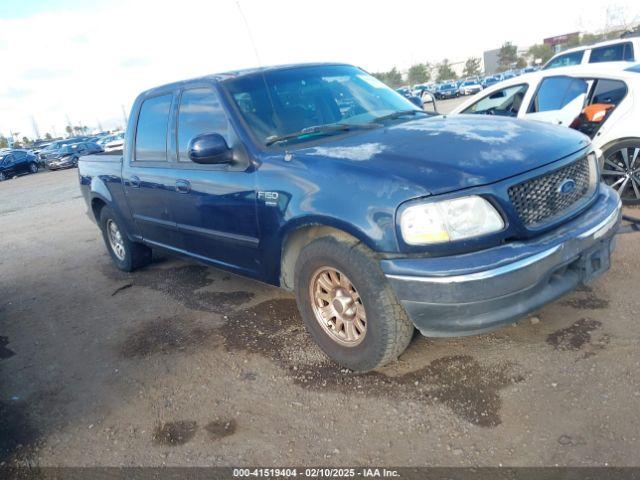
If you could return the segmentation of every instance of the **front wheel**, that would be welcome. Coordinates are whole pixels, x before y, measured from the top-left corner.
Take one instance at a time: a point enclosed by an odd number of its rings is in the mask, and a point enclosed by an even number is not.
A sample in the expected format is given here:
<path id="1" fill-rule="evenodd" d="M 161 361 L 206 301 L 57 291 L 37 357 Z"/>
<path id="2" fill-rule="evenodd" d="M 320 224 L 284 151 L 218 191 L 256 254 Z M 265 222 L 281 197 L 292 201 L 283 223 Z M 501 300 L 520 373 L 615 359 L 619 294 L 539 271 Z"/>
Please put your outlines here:
<path id="1" fill-rule="evenodd" d="M 129 240 L 120 223 L 110 208 L 106 206 L 100 211 L 100 225 L 108 252 L 115 265 L 121 270 L 129 272 L 146 265 L 151 262 L 151 249 L 145 245 Z"/>
<path id="2" fill-rule="evenodd" d="M 610 147 L 603 153 L 604 159 L 604 166 L 601 174 L 604 182 L 616 190 L 621 198 L 624 204 L 631 205 L 636 205 L 640 204 L 640 138 L 624 141 Z"/>
<path id="3" fill-rule="evenodd" d="M 337 363 L 354 371 L 368 371 L 393 361 L 407 348 L 413 335 L 414 328 L 405 311 L 396 298 L 371 251 L 363 245 L 330 237 L 321 237 L 304 247 L 296 263 L 295 286 L 297 303 L 306 327 L 320 348 Z"/>
<path id="4" fill-rule="evenodd" d="M 7 178 L 5 173 L 4 172 L 0 172 L 0 181 L 3 181 L 7 179 L 5 178 Z"/>
<path id="5" fill-rule="evenodd" d="M 34 174 L 38 172 L 38 164 L 34 162 L 32 162 L 31 164 L 30 162 L 29 169 L 30 173 Z"/>

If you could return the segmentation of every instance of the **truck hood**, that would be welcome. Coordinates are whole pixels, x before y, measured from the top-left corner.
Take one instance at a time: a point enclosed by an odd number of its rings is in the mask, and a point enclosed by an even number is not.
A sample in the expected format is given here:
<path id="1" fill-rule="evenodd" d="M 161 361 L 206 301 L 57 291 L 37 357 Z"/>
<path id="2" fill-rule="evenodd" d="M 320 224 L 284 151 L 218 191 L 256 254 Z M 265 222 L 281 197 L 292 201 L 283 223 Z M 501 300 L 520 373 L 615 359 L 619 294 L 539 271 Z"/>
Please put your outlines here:
<path id="1" fill-rule="evenodd" d="M 440 194 L 471 187 L 490 184 L 551 163 L 585 148 L 590 142 L 588 137 L 571 129 L 539 122 L 519 120 L 509 118 L 467 115 L 423 117 L 384 128 L 375 129 L 341 137 L 328 137 L 315 146 L 288 151 L 298 157 L 308 157 L 315 164 L 320 156 L 327 160 L 347 162 L 396 180 L 419 186 L 432 194 Z"/>

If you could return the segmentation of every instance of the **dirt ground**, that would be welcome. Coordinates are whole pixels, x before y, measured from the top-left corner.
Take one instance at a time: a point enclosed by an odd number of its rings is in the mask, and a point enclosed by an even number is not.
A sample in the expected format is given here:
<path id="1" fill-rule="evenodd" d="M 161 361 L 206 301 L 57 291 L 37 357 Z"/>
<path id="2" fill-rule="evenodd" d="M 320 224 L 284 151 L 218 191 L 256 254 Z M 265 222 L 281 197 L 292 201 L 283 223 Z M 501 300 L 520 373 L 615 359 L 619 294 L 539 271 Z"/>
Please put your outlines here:
<path id="1" fill-rule="evenodd" d="M 309 340 L 291 295 L 269 286 L 175 258 L 158 256 L 151 266 L 129 275 L 112 266 L 97 228 L 88 218 L 78 190 L 76 170 L 27 175 L 0 185 L 0 461 L 44 466 L 251 465 L 272 466 L 295 465 L 331 466 L 360 465 L 528 465 L 640 465 L 640 294 L 640 233 L 620 236 L 611 271 L 593 284 L 541 310 L 537 316 L 491 334 L 468 338 L 432 339 L 417 337 L 399 361 L 372 374 L 356 375 L 331 364 Z"/>

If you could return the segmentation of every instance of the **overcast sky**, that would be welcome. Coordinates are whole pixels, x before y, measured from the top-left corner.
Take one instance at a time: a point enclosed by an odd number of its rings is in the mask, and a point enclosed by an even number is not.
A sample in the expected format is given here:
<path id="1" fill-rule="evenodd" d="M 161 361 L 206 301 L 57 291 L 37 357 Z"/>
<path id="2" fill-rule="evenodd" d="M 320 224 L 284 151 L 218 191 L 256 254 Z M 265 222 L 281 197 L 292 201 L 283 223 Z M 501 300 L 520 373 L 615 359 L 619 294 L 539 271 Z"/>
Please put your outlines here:
<path id="1" fill-rule="evenodd" d="M 169 2 L 137 0 L 0 0 L 0 134 L 8 135 L 10 130 L 33 138 L 32 116 L 36 120 L 41 136 L 46 132 L 62 134 L 68 117 L 72 123 L 111 128 L 122 123 L 122 104 L 128 112 L 135 97 L 141 90 L 170 81 L 239 68 L 255 66 L 258 62 L 235 0 L 178 0 Z M 605 27 L 607 12 L 627 22 L 640 19 L 639 1 L 595 0 L 476 1 L 360 0 L 239 0 L 255 41 L 262 65 L 300 62 L 335 61 L 352 63 L 371 71 L 389 70 L 393 65 L 405 70 L 412 63 L 439 61 L 443 58 L 459 61 L 497 47 L 507 40 L 521 47 L 540 42 L 543 38 L 579 30 L 597 30 Z"/>

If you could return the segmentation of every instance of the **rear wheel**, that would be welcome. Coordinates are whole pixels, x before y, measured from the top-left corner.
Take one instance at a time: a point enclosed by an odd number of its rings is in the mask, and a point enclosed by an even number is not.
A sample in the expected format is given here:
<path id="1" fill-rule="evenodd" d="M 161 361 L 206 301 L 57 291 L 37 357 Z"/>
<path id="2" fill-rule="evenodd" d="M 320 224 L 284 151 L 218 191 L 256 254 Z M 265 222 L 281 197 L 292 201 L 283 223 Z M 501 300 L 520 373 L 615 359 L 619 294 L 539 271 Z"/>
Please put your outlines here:
<path id="1" fill-rule="evenodd" d="M 602 178 L 604 182 L 616 190 L 625 204 L 632 205 L 636 205 L 640 204 L 640 139 L 631 139 L 633 140 L 624 141 L 610 147 L 603 153 L 604 159 L 604 166 L 602 172 Z"/>
<path id="2" fill-rule="evenodd" d="M 120 223 L 110 208 L 106 206 L 100 210 L 100 225 L 107 250 L 116 266 L 123 271 L 132 271 L 148 264 L 151 260 L 151 249 L 145 245 L 129 240 Z"/>
<path id="3" fill-rule="evenodd" d="M 326 354 L 339 364 L 355 371 L 367 371 L 386 364 L 396 359 L 409 345 L 414 329 L 404 309 L 399 303 L 384 276 L 373 253 L 365 245 L 323 236 L 303 248 L 296 263 L 295 283 L 296 297 L 299 309 L 308 330 L 316 342 Z"/>

